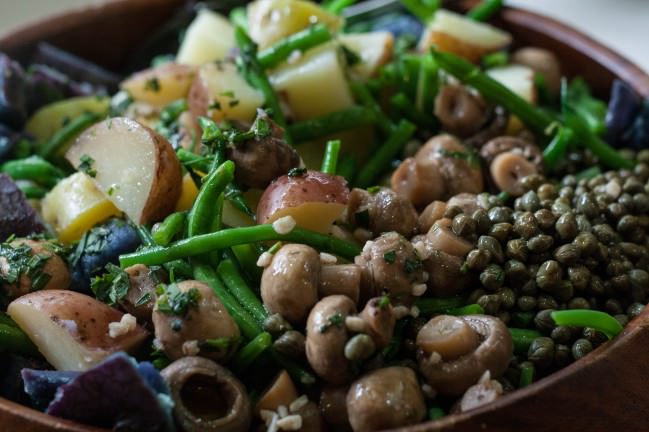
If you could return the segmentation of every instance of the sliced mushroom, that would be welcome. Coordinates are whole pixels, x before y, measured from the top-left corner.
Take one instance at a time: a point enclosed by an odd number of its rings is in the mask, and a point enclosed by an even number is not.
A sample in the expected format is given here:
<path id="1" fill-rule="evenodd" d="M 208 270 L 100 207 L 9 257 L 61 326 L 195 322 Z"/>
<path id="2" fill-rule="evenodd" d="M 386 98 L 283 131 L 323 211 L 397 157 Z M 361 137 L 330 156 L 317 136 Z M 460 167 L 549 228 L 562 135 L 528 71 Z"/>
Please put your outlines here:
<path id="1" fill-rule="evenodd" d="M 471 215 L 477 210 L 481 207 L 480 203 L 478 199 L 478 195 L 471 193 L 460 193 L 450 198 L 447 202 L 447 208 L 457 207 L 461 209 L 463 213 L 467 215 Z"/>
<path id="2" fill-rule="evenodd" d="M 208 432 L 212 431 L 227 432 L 243 432 L 248 431 L 252 420 L 252 412 L 245 388 L 241 382 L 237 380 L 231 372 L 209 359 L 198 357 L 185 357 L 173 362 L 161 372 L 169 388 L 174 404 L 174 410 L 175 418 L 185 432 Z"/>
<path id="3" fill-rule="evenodd" d="M 377 348 L 380 349 L 386 346 L 391 342 L 396 320 L 393 307 L 388 303 L 382 302 L 383 298 L 374 298 L 369 300 L 359 316 L 365 323 L 365 331 L 373 340 Z"/>
<path id="4" fill-rule="evenodd" d="M 509 115 L 502 107 L 496 106 L 493 110 L 492 118 L 486 126 L 480 129 L 477 133 L 463 141 L 465 145 L 469 146 L 470 148 L 479 149 L 490 140 L 496 137 L 503 135 L 506 131 L 509 120 Z"/>
<path id="5" fill-rule="evenodd" d="M 155 331 L 155 335 L 165 353 L 170 359 L 175 360 L 187 355 L 199 355 L 216 360 L 225 360 L 234 352 L 240 335 L 240 330 L 221 302 L 209 286 L 201 282 L 193 280 L 187 280 L 177 284 L 179 291 L 186 294 L 195 290 L 197 300 L 195 305 L 188 307 L 186 313 L 180 316 L 164 311 L 159 308 L 160 297 L 152 314 Z M 223 341 L 224 348 L 210 341 Z"/>
<path id="6" fill-rule="evenodd" d="M 292 323 L 303 323 L 309 312 L 318 299 L 318 287 L 320 278 L 321 266 L 320 255 L 316 250 L 308 246 L 300 244 L 285 244 L 273 256 L 271 264 L 263 270 L 261 282 L 261 297 L 266 308 L 272 313 L 278 313 L 288 321 Z"/>
<path id="7" fill-rule="evenodd" d="M 426 236 L 426 246 L 434 250 L 442 251 L 454 256 L 463 257 L 473 248 L 473 244 L 469 241 L 455 234 L 451 228 L 452 220 L 447 218 L 443 218 L 434 223 Z"/>
<path id="8" fill-rule="evenodd" d="M 312 308 L 307 321 L 306 334 L 306 354 L 309 363 L 318 376 L 328 383 L 335 384 L 343 384 L 350 381 L 353 375 L 351 362 L 344 356 L 344 348 L 348 339 L 348 333 L 345 324 L 346 316 L 355 315 L 356 311 L 355 305 L 348 297 L 341 295 L 334 295 L 322 299 Z"/>
<path id="9" fill-rule="evenodd" d="M 444 298 L 453 296 L 460 293 L 471 285 L 472 277 L 461 270 L 464 263 L 464 258 L 459 256 L 449 254 L 440 250 L 432 250 L 427 256 L 423 263 L 425 271 L 429 274 L 429 278 L 426 283 L 428 288 L 427 293 L 435 297 L 439 297 Z"/>
<path id="10" fill-rule="evenodd" d="M 391 185 L 393 190 L 408 199 L 418 208 L 424 207 L 434 200 L 445 200 L 459 193 L 479 193 L 483 191 L 483 179 L 479 159 L 472 150 L 462 145 L 458 139 L 449 135 L 439 135 L 430 139 L 417 153 L 414 158 L 406 159 L 394 173 L 391 179 Z"/>
<path id="11" fill-rule="evenodd" d="M 491 176 L 495 184 L 500 190 L 505 192 L 512 196 L 516 197 L 522 195 L 525 191 L 521 181 L 525 177 L 538 173 L 537 167 L 520 155 L 512 152 L 506 152 L 500 154 L 494 158 L 489 167 Z"/>
<path id="12" fill-rule="evenodd" d="M 156 296 L 156 287 L 161 283 L 160 274 L 156 273 L 148 267 L 141 264 L 139 264 L 126 268 L 125 271 L 129 276 L 130 286 L 126 296 L 120 302 L 121 307 L 129 313 L 133 315 L 141 322 L 151 322 Z"/>
<path id="13" fill-rule="evenodd" d="M 447 204 L 442 201 L 434 201 L 427 205 L 424 209 L 419 216 L 418 221 L 417 228 L 419 233 L 424 233 L 428 232 L 435 222 L 440 219 L 444 217 L 444 214 L 447 208 Z"/>
<path id="14" fill-rule="evenodd" d="M 349 297 L 356 305 L 359 300 L 362 271 L 361 267 L 355 264 L 343 264 L 339 265 L 328 265 L 322 266 L 318 290 L 318 294 L 320 298 L 332 295 L 340 294 Z"/>
<path id="15" fill-rule="evenodd" d="M 286 370 L 282 370 L 277 376 L 272 383 L 259 399 L 255 407 L 255 411 L 257 414 L 262 410 L 276 411 L 280 405 L 287 407 L 298 398 L 298 394 L 294 384 Z"/>
<path id="16" fill-rule="evenodd" d="M 517 50 L 512 54 L 511 59 L 513 63 L 527 66 L 543 77 L 545 84 L 551 96 L 555 97 L 559 94 L 561 83 L 561 79 L 562 75 L 559 61 L 555 54 L 551 51 L 536 47 L 525 47 Z"/>
<path id="17" fill-rule="evenodd" d="M 361 284 L 361 302 L 373 297 L 377 297 L 386 294 L 396 301 L 407 303 L 411 297 L 413 285 L 423 283 L 424 277 L 421 262 L 410 242 L 395 232 L 384 234 L 372 241 L 367 242 L 361 254 L 355 258 L 355 263 L 363 268 Z"/>
<path id="18" fill-rule="evenodd" d="M 347 394 L 347 409 L 351 426 L 355 432 L 360 432 L 402 427 L 417 423 L 424 419 L 426 411 L 423 394 L 416 376 L 413 370 L 405 367 L 389 367 L 373 371 L 356 380 L 351 386 Z"/>
<path id="19" fill-rule="evenodd" d="M 543 156 L 541 151 L 537 145 L 527 140 L 518 137 L 506 136 L 501 136 L 488 141 L 480 150 L 480 155 L 489 166 L 498 155 L 507 152 L 511 152 L 520 156 L 536 167 L 537 172 L 543 173 Z"/>
<path id="20" fill-rule="evenodd" d="M 467 389 L 462 398 L 453 409 L 453 413 L 462 413 L 474 409 L 492 402 L 499 398 L 503 393 L 503 387 L 498 381 L 490 379 L 474 385 Z"/>
<path id="21" fill-rule="evenodd" d="M 434 113 L 440 121 L 443 129 L 445 131 L 460 137 L 469 137 L 478 131 L 487 122 L 488 114 L 486 103 L 478 94 L 471 92 L 468 88 L 458 84 L 445 84 L 439 91 L 435 101 Z"/>
<path id="22" fill-rule="evenodd" d="M 411 202 L 388 188 L 382 188 L 378 191 L 372 193 L 362 189 L 354 188 L 350 195 L 347 212 L 352 224 L 368 229 L 376 236 L 386 232 L 394 231 L 408 237 L 415 231 L 417 220 L 417 213 Z"/>
<path id="23" fill-rule="evenodd" d="M 475 349 L 470 350 L 471 345 L 470 340 L 466 335 L 468 330 L 467 326 L 452 326 L 444 325 L 440 328 L 436 325 L 425 325 L 417 335 L 417 345 L 425 352 L 432 352 L 419 357 L 419 369 L 430 385 L 441 394 L 458 396 L 478 381 L 485 371 L 489 371 L 492 377 L 499 377 L 506 369 L 512 356 L 513 345 L 511 335 L 503 322 L 495 317 L 484 315 L 468 315 L 460 318 L 450 317 L 454 320 L 461 318 L 476 335 L 480 343 Z M 444 345 L 436 345 L 438 335 L 443 335 Z M 444 324 L 447 318 L 436 317 L 438 324 Z M 441 354 L 435 351 L 443 346 Z M 447 353 L 448 360 L 444 358 L 443 353 Z M 467 351 L 456 358 L 452 358 L 465 351 Z"/>

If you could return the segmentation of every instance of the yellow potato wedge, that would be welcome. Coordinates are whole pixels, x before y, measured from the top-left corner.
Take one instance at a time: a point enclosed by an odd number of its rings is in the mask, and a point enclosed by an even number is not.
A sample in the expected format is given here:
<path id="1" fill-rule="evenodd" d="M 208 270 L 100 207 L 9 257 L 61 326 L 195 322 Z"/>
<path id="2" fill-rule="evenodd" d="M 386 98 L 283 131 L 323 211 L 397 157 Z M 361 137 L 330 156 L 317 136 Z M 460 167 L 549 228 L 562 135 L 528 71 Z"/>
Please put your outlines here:
<path id="1" fill-rule="evenodd" d="M 135 101 L 143 102 L 148 104 L 157 108 L 161 108 L 172 102 L 186 97 L 196 74 L 196 67 L 177 63 L 168 63 L 163 65 L 136 73 L 121 83 L 121 88 L 127 92 Z"/>
<path id="2" fill-rule="evenodd" d="M 234 38 L 234 28 L 227 18 L 207 8 L 202 8 L 187 29 L 176 57 L 177 62 L 183 64 L 195 65 L 199 66 L 209 62 L 225 58 L 229 51 L 236 46 Z"/>

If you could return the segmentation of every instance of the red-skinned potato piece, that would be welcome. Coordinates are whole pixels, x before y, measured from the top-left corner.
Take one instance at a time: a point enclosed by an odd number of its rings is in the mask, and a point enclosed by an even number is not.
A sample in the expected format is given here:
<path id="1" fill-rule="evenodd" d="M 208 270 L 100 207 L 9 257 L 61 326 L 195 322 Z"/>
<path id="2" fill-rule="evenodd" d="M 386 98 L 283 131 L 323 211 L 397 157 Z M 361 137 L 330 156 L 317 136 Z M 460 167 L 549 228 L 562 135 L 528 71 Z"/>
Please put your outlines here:
<path id="1" fill-rule="evenodd" d="M 271 223 L 284 216 L 292 216 L 298 226 L 320 232 L 326 232 L 334 221 L 339 217 L 344 210 L 349 199 L 349 191 L 345 178 L 338 176 L 334 176 L 317 171 L 308 171 L 299 175 L 284 175 L 268 186 L 260 199 L 257 209 L 257 223 L 262 224 Z"/>

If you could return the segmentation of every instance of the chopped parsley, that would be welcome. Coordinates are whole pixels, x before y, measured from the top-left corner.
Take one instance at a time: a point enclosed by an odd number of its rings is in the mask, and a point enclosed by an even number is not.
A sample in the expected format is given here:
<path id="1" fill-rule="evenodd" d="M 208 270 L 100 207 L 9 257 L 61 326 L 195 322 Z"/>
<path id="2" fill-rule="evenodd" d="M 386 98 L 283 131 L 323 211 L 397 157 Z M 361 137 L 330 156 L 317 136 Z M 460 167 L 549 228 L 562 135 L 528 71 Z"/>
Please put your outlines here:
<path id="1" fill-rule="evenodd" d="M 109 262 L 105 267 L 106 272 L 103 275 L 94 277 L 89 286 L 97 298 L 99 300 L 110 305 L 114 305 L 126 296 L 130 287 L 130 280 L 128 274 L 119 267 Z"/>
<path id="2" fill-rule="evenodd" d="M 48 254 L 35 254 L 32 249 L 28 244 L 24 243 L 16 245 L 10 245 L 11 237 L 8 242 L 0 244 L 0 257 L 7 261 L 6 270 L 0 272 L 0 284 L 13 284 L 18 282 L 23 275 L 27 276 L 31 281 L 30 290 L 35 291 L 41 289 L 50 281 L 51 275 L 43 271 L 44 265 L 50 257 Z"/>
<path id="3" fill-rule="evenodd" d="M 382 296 L 378 303 L 378 307 L 381 309 L 385 309 L 390 306 L 391 303 L 389 298 L 386 294 L 385 296 Z"/>
<path id="4" fill-rule="evenodd" d="M 192 288 L 182 293 L 176 283 L 172 283 L 168 285 L 160 284 L 157 289 L 158 298 L 156 304 L 156 309 L 168 315 L 185 316 L 190 308 L 197 308 L 201 297 L 197 288 Z"/>
<path id="5" fill-rule="evenodd" d="M 143 305 L 147 303 L 151 300 L 151 294 L 150 292 L 146 292 L 139 298 L 138 298 L 134 304 L 135 307 L 138 307 Z"/>
<path id="6" fill-rule="evenodd" d="M 355 52 L 343 44 L 341 44 L 340 47 L 342 55 L 345 61 L 348 66 L 353 66 L 361 62 L 362 60 L 360 56 Z"/>
<path id="7" fill-rule="evenodd" d="M 329 328 L 334 327 L 342 327 L 344 323 L 344 318 L 342 314 L 338 312 L 337 312 L 327 318 L 327 323 L 321 326 L 320 325 L 319 332 L 321 333 L 325 333 Z"/>
<path id="8" fill-rule="evenodd" d="M 375 194 L 381 191 L 381 187 L 377 185 L 376 186 L 372 186 L 367 188 L 367 192 L 371 194 Z"/>
<path id="9" fill-rule="evenodd" d="M 231 90 L 227 91 L 224 91 L 219 93 L 219 95 L 231 98 L 234 98 L 234 92 Z"/>
<path id="10" fill-rule="evenodd" d="M 288 173 L 288 176 L 291 177 L 298 177 L 302 176 L 306 174 L 307 170 L 306 168 L 301 168 L 297 167 L 295 168 L 291 168 Z"/>
<path id="11" fill-rule="evenodd" d="M 238 99 L 234 99 L 234 100 L 229 101 L 229 104 L 228 102 L 229 107 L 233 107 L 237 106 L 240 102 Z"/>
<path id="12" fill-rule="evenodd" d="M 234 348 L 238 345 L 240 340 L 238 336 L 232 337 L 224 337 L 213 339 L 209 339 L 205 340 L 200 343 L 200 348 L 209 351 L 223 352 L 227 352 Z"/>
<path id="13" fill-rule="evenodd" d="M 471 150 L 463 151 L 451 151 L 444 149 L 440 149 L 439 152 L 442 156 L 447 157 L 466 160 L 471 167 L 476 167 L 480 166 L 480 161 L 479 157 L 475 152 Z"/>
<path id="14" fill-rule="evenodd" d="M 416 259 L 407 258 L 405 259 L 404 268 L 406 272 L 406 273 L 410 274 L 415 272 L 421 269 L 422 267 L 422 263 L 420 260 Z"/>
<path id="15" fill-rule="evenodd" d="M 218 100 L 214 100 L 208 107 L 209 110 L 221 110 L 221 105 L 219 101 Z"/>
<path id="16" fill-rule="evenodd" d="M 391 264 L 395 262 L 396 258 L 396 252 L 395 250 L 391 250 L 386 252 L 385 252 L 383 256 L 384 261 Z"/>
<path id="17" fill-rule="evenodd" d="M 87 154 L 83 154 L 80 158 L 80 163 L 78 167 L 78 170 L 86 174 L 91 177 L 96 177 L 97 171 L 93 167 L 95 160 Z"/>
<path id="18" fill-rule="evenodd" d="M 156 92 L 160 91 L 161 87 L 160 83 L 157 77 L 153 77 L 145 81 L 144 90 Z"/>

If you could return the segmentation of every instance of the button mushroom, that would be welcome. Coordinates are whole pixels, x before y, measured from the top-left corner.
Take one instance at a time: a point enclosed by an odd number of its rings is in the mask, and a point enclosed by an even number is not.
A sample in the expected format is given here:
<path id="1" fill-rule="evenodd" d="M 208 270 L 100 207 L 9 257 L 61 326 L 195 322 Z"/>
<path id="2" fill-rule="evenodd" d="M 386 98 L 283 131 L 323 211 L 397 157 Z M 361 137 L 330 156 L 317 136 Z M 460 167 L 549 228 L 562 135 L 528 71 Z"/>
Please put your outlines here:
<path id="1" fill-rule="evenodd" d="M 155 336 L 165 354 L 173 360 L 189 355 L 199 355 L 217 360 L 226 360 L 234 350 L 240 334 L 239 329 L 221 302 L 207 285 L 201 282 L 193 280 L 188 280 L 175 284 L 171 284 L 163 295 L 158 296 L 152 317 L 155 330 Z"/>
<path id="2" fill-rule="evenodd" d="M 127 268 L 125 270 L 129 277 L 130 286 L 126 295 L 119 303 L 122 308 L 142 322 L 151 322 L 156 296 L 156 288 L 161 282 L 159 275 L 152 269 L 141 264 L 138 264 Z"/>
<path id="3" fill-rule="evenodd" d="M 472 277 L 461 270 L 464 263 L 464 258 L 449 254 L 440 250 L 432 250 L 428 255 L 427 259 L 423 261 L 424 268 L 429 275 L 429 279 L 427 281 L 428 293 L 435 297 L 450 297 L 456 295 L 466 288 L 472 283 Z"/>
<path id="4" fill-rule="evenodd" d="M 492 402 L 499 398 L 503 393 L 503 388 L 499 381 L 488 379 L 483 382 L 474 385 L 467 389 L 459 402 L 455 405 L 453 412 L 459 413 L 471 410 Z"/>
<path id="5" fill-rule="evenodd" d="M 356 311 L 355 305 L 348 297 L 341 295 L 334 295 L 322 299 L 312 308 L 307 321 L 306 332 L 306 354 L 309 363 L 318 376 L 328 383 L 335 384 L 343 384 L 349 381 L 353 375 L 351 362 L 345 357 L 344 349 L 348 339 L 348 333 L 345 323 L 346 316 L 355 315 Z"/>
<path id="6" fill-rule="evenodd" d="M 420 422 L 425 417 L 426 409 L 423 395 L 416 376 L 413 370 L 405 367 L 389 367 L 370 372 L 357 380 L 352 384 L 347 394 L 347 409 L 350 423 L 354 432 L 372 431 L 382 429 L 401 427 L 406 426 Z"/>
<path id="7" fill-rule="evenodd" d="M 472 193 L 479 193 L 483 191 L 483 179 L 479 159 L 472 150 L 462 145 L 458 139 L 449 135 L 439 135 L 430 139 L 417 153 L 414 157 L 404 160 L 394 173 L 391 179 L 392 190 L 409 199 L 416 207 L 421 208 L 435 200 L 445 200 L 455 195 L 463 192 Z"/>
<path id="8" fill-rule="evenodd" d="M 434 113 L 440 121 L 443 130 L 460 137 L 469 137 L 478 131 L 486 123 L 488 116 L 487 107 L 485 101 L 477 94 L 472 92 L 467 88 L 458 84 L 447 84 L 441 87 L 435 100 Z"/>
<path id="9" fill-rule="evenodd" d="M 185 432 L 207 432 L 211 431 L 228 432 L 243 432 L 248 431 L 252 420 L 252 412 L 247 394 L 244 385 L 234 377 L 231 372 L 209 359 L 189 356 L 175 361 L 165 368 L 161 373 L 168 385 L 174 404 L 174 414 L 177 421 Z"/>
<path id="10" fill-rule="evenodd" d="M 292 323 L 303 323 L 309 312 L 318 299 L 318 287 L 321 269 L 320 255 L 316 250 L 308 246 L 300 244 L 286 244 L 275 253 L 269 266 L 264 269 L 261 281 L 261 297 L 266 308 L 272 313 L 278 313 L 288 321 Z"/>
<path id="11" fill-rule="evenodd" d="M 560 65 L 558 59 L 555 54 L 550 51 L 536 47 L 525 47 L 517 50 L 512 54 L 511 59 L 513 63 L 527 66 L 543 77 L 545 84 L 551 96 L 555 97 L 559 94 L 561 83 L 561 77 L 562 77 Z"/>
<path id="12" fill-rule="evenodd" d="M 342 264 L 338 265 L 328 265 L 322 266 L 318 291 L 319 298 L 339 294 L 348 296 L 356 305 L 358 303 L 360 294 L 360 287 L 362 272 L 361 267 L 355 264 Z"/>
<path id="13" fill-rule="evenodd" d="M 424 233 L 428 232 L 435 222 L 443 217 L 445 212 L 447 208 L 447 204 L 445 202 L 436 200 L 427 205 L 424 209 L 420 214 L 418 220 L 417 228 L 420 233 Z"/>
<path id="14" fill-rule="evenodd" d="M 480 155 L 488 165 L 491 165 L 495 158 L 500 154 L 507 152 L 511 152 L 520 156 L 528 162 L 535 166 L 538 173 L 543 173 L 543 156 L 541 151 L 537 145 L 527 140 L 518 137 L 506 136 L 501 136 L 488 141 L 480 150 Z"/>
<path id="15" fill-rule="evenodd" d="M 356 188 L 351 191 L 347 209 L 350 223 L 370 230 L 376 236 L 386 232 L 394 231 L 407 237 L 411 236 L 415 229 L 417 221 L 417 213 L 412 203 L 402 196 L 387 188 L 381 188 L 377 191 L 371 192 Z"/>
<path id="16" fill-rule="evenodd" d="M 325 386 L 320 393 L 319 407 L 325 421 L 329 424 L 337 428 L 336 430 L 342 429 L 345 430 L 350 428 L 347 410 L 346 398 L 349 387 L 347 386 Z"/>
<path id="17" fill-rule="evenodd" d="M 441 394 L 459 396 L 471 386 L 488 370 L 493 377 L 499 377 L 506 369 L 512 356 L 513 345 L 510 333 L 504 323 L 497 318 L 485 315 L 468 315 L 463 317 L 441 316 L 435 317 L 424 326 L 417 335 L 416 344 L 422 351 L 419 361 L 419 369 L 430 385 Z"/>
<path id="18" fill-rule="evenodd" d="M 424 279 L 421 261 L 411 243 L 400 235 L 394 232 L 390 232 L 382 235 L 376 239 L 366 243 L 361 254 L 355 258 L 355 263 L 363 268 L 361 284 L 361 301 L 376 297 L 386 294 L 397 301 L 407 303 L 411 296 L 414 285 L 423 283 Z"/>
<path id="19" fill-rule="evenodd" d="M 468 253 L 473 248 L 473 244 L 469 241 L 455 234 L 451 229 L 452 221 L 447 218 L 443 218 L 434 223 L 426 236 L 426 246 L 434 250 L 442 251 L 455 256 L 462 257 Z"/>
<path id="20" fill-rule="evenodd" d="M 393 307 L 387 302 L 383 302 L 384 298 L 372 298 L 365 306 L 359 315 L 365 324 L 365 331 L 373 340 L 378 349 L 385 347 L 391 342 L 396 320 Z"/>
<path id="21" fill-rule="evenodd" d="M 489 171 L 494 183 L 500 190 L 505 192 L 514 197 L 521 196 L 525 191 L 521 181 L 523 178 L 538 172 L 535 166 L 520 155 L 512 152 L 506 152 L 498 155 L 490 164 Z"/>

